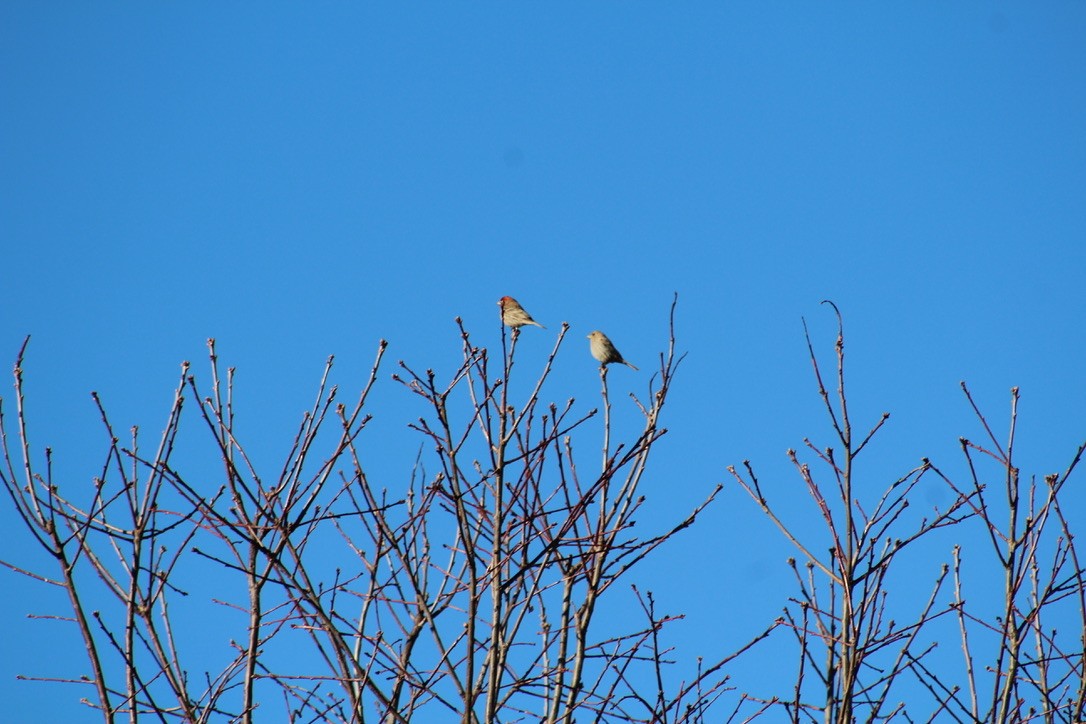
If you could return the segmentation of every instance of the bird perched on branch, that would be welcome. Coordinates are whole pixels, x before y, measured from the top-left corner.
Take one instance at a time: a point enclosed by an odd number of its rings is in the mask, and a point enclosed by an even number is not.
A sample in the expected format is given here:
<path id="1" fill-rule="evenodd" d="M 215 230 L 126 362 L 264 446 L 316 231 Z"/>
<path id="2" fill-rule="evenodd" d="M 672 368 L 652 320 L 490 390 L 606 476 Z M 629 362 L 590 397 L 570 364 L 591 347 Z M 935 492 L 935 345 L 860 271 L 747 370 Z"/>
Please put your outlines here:
<path id="1" fill-rule="evenodd" d="M 590 348 L 592 356 L 601 363 L 601 367 L 611 363 L 620 363 L 628 366 L 636 371 L 638 368 L 625 360 L 607 336 L 598 330 L 590 333 L 587 337 L 590 341 Z"/>
<path id="2" fill-rule="evenodd" d="M 501 317 L 504 324 L 509 327 L 516 329 L 526 325 L 534 325 L 544 329 L 545 327 L 534 320 L 528 312 L 513 298 L 509 296 L 503 296 L 498 302 L 501 312 Z"/>

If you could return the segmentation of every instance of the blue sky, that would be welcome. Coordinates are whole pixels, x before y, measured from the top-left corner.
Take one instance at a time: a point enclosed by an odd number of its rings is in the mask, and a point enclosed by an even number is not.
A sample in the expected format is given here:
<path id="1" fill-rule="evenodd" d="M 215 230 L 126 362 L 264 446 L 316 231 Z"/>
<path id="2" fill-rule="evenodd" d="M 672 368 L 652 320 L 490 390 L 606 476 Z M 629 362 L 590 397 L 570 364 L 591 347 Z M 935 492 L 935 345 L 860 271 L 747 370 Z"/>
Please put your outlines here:
<path id="1" fill-rule="evenodd" d="M 803 341 L 801 316 L 829 361 L 836 322 L 819 300 L 832 298 L 844 313 L 855 415 L 874 423 L 884 410 L 893 416 L 869 463 L 872 487 L 903 473 L 924 455 L 960 471 L 959 436 L 980 437 L 957 383 L 964 378 L 1002 431 L 1011 385 L 1021 386 L 1019 462 L 1029 474 L 1062 470 L 1086 435 L 1083 323 L 1086 311 L 1086 3 L 777 3 L 417 5 L 237 3 L 233 5 L 9 3 L 0 8 L 0 302 L 0 358 L 12 362 L 25 334 L 33 335 L 26 366 L 35 446 L 51 445 L 74 480 L 90 479 L 102 440 L 88 392 L 98 390 L 118 424 L 160 429 L 182 359 L 202 375 L 207 336 L 239 372 L 257 432 L 289 430 L 309 403 L 326 356 L 336 354 L 341 385 L 358 388 L 380 338 L 390 340 L 389 358 L 451 372 L 457 356 L 456 315 L 483 339 L 497 340 L 495 300 L 513 294 L 549 329 L 525 333 L 521 354 L 543 356 L 562 320 L 573 326 L 550 393 L 594 406 L 598 380 L 583 335 L 602 328 L 642 373 L 616 369 L 611 380 L 641 390 L 666 337 L 667 306 L 678 291 L 678 344 L 688 353 L 664 421 L 671 430 L 644 489 L 660 528 L 682 515 L 744 458 L 809 517 L 783 452 L 806 437 L 829 444 Z M 733 485 L 716 508 L 639 573 L 639 586 L 658 590 L 667 610 L 688 612 L 678 643 L 697 655 L 712 630 L 727 647 L 775 616 L 787 594 L 786 546 Z M 15 712 L 73 711 L 43 684 L 15 683 L 22 657 L 57 640 L 49 624 L 24 620 L 51 600 L 36 586 L 6 574 L 0 690 Z M 374 402 L 389 440 L 400 440 L 414 410 L 385 375 Z M 29 543 L 5 509 L 4 560 L 32 560 Z M 404 459 L 382 462 L 409 471 L 411 443 Z M 1072 492 L 1081 525 L 1085 496 Z"/>

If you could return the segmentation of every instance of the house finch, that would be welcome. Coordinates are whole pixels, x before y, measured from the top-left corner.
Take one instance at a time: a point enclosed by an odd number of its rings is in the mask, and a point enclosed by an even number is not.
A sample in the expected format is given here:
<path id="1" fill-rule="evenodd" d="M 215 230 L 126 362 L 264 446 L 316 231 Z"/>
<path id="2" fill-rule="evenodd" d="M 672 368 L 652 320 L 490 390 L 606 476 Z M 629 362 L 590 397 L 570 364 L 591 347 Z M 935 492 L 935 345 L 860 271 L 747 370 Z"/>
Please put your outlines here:
<path id="1" fill-rule="evenodd" d="M 507 326 L 515 329 L 527 325 L 534 325 L 543 328 L 543 326 L 534 320 L 531 316 L 514 298 L 507 296 L 503 296 L 498 302 L 501 312 L 502 321 Z"/>
<path id="2" fill-rule="evenodd" d="M 587 337 L 590 341 L 590 350 L 594 358 L 600 362 L 602 366 L 612 363 L 621 363 L 630 367 L 636 371 L 638 368 L 625 360 L 606 335 L 597 330 L 590 333 Z"/>

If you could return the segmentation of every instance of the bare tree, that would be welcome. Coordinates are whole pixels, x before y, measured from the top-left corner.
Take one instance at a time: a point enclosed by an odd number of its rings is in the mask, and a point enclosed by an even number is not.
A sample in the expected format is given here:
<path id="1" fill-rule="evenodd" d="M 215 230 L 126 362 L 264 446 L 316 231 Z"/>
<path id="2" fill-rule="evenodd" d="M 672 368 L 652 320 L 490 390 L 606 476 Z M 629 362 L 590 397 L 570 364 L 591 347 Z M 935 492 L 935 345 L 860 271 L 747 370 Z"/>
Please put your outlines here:
<path id="1" fill-rule="evenodd" d="M 1034 477 L 1024 482 L 1014 461 L 1019 395 L 1018 387 L 1012 388 L 1008 438 L 1001 445 L 963 381 L 961 387 L 989 442 L 982 446 L 963 437 L 960 442 L 969 468 L 969 484 L 962 486 L 946 480 L 954 490 L 968 498 L 991 543 L 997 571 L 1003 583 L 1000 607 L 994 618 L 967 604 L 961 575 L 962 552 L 957 546 L 954 551 L 955 600 L 964 657 L 964 685 L 940 697 L 947 710 L 968 721 L 1022 722 L 1032 721 L 1077 723 L 1083 721 L 1086 702 L 1086 589 L 1084 571 L 1060 494 L 1086 449 L 1086 444 L 1080 445 L 1063 472 L 1045 475 L 1043 485 Z M 984 651 L 990 663 L 979 673 L 975 663 L 977 649 Z M 1071 631 L 1059 631 L 1051 622 L 1058 619 L 1074 621 Z M 996 475 L 982 471 L 994 467 Z"/>
<path id="2" fill-rule="evenodd" d="M 791 691 L 747 692 L 743 700 L 758 707 L 755 714 L 782 708 L 790 720 L 835 722 L 952 719 L 967 722 L 1081 721 L 1086 679 L 1083 632 L 1086 628 L 1083 571 L 1058 494 L 1082 456 L 1082 446 L 1062 474 L 1047 476 L 1044 492 L 1032 481 L 1024 491 L 1012 459 L 1018 389 L 1013 390 L 1010 435 L 1006 446 L 1000 446 L 979 409 L 972 405 L 992 445 L 990 450 L 962 439 L 972 477 L 970 485 L 957 485 L 928 459 L 882 487 L 858 464 L 890 415 L 885 413 L 861 433 L 855 432 L 846 389 L 844 332 L 837 312 L 836 387 L 831 394 L 808 334 L 807 343 L 816 383 L 833 433 L 834 445 L 819 447 L 806 438 L 803 442 L 818 467 L 803 461 L 794 449 L 787 452 L 817 511 L 829 550 L 799 534 L 800 526 L 783 519 L 749 461 L 740 470 L 729 468 L 735 479 L 798 552 L 801 560 L 789 559 L 798 590 L 782 614 L 798 645 Z M 930 593 L 922 597 L 909 590 L 895 594 L 889 580 L 909 551 L 941 529 L 979 524 L 988 531 L 1004 580 L 1004 605 L 994 621 L 974 612 L 963 593 L 960 549 L 947 550 L 947 562 L 932 573 Z M 955 495 L 949 506 L 918 518 L 909 515 L 910 497 L 922 478 L 940 478 Z M 940 634 L 932 629 L 957 618 L 966 664 L 964 675 L 932 660 Z M 973 458 L 977 452 L 1001 468 L 1003 510 L 996 510 Z M 1062 635 L 1044 627 L 1045 613 L 1069 603 L 1080 626 Z M 989 699 L 974 662 L 975 638 L 996 638 L 986 649 Z M 931 695 L 927 701 L 903 695 L 904 686 L 917 684 Z M 912 609 L 906 624 L 893 618 Z"/>
<path id="3" fill-rule="evenodd" d="M 185 363 L 163 433 L 149 452 L 134 428 L 124 444 L 95 396 L 109 442 L 88 502 L 52 478 L 50 452 L 38 463 L 27 433 L 21 349 L 15 368 L 15 437 L 0 420 L 5 467 L 0 477 L 27 530 L 56 562 L 59 577 L 6 565 L 66 591 L 88 657 L 89 673 L 68 679 L 96 691 L 83 699 L 107 720 L 252 721 L 257 713 L 281 705 L 279 717 L 292 721 L 406 722 L 417 716 L 469 722 L 528 721 L 700 722 L 727 687 L 723 666 L 732 656 L 692 669 L 677 682 L 664 674 L 671 653 L 660 634 L 672 617 L 657 614 L 651 594 L 613 591 L 639 561 L 685 527 L 716 497 L 719 485 L 684 521 L 644 538 L 634 532 L 633 517 L 646 503 L 639 491 L 653 449 L 666 431 L 659 422 L 680 361 L 672 333 L 643 397 L 621 406 L 612 405 L 606 368 L 600 368 L 601 406 L 587 411 L 543 397 L 568 328 L 564 325 L 541 369 L 520 386 L 519 331 L 503 332 L 500 358 L 476 345 L 458 319 L 463 361 L 447 377 L 402 363 L 393 378 L 422 403 L 423 414 L 411 426 L 424 441 L 410 482 L 390 489 L 371 482 L 362 463 L 381 451 L 366 435 L 368 398 L 379 376 L 387 345 L 382 341 L 366 381 L 351 404 L 339 403 L 329 358 L 315 398 L 280 466 L 260 465 L 234 401 L 234 369 L 223 371 L 210 339 L 210 383 L 201 387 Z M 189 650 L 201 627 L 193 619 L 236 621 L 229 649 L 218 648 L 219 669 L 194 676 L 209 659 Z M 183 409 L 195 403 L 212 452 L 177 452 L 191 437 L 180 434 Z M 600 610 L 621 608 L 623 598 L 639 605 L 644 623 L 623 628 L 599 619 Z M 199 588 L 206 577 L 227 580 L 231 594 L 194 602 L 185 582 Z M 578 445 L 592 420 L 601 420 L 600 457 Z M 635 415 L 642 421 L 637 432 L 620 437 L 612 422 Z M 204 463 L 217 458 L 219 473 Z"/>

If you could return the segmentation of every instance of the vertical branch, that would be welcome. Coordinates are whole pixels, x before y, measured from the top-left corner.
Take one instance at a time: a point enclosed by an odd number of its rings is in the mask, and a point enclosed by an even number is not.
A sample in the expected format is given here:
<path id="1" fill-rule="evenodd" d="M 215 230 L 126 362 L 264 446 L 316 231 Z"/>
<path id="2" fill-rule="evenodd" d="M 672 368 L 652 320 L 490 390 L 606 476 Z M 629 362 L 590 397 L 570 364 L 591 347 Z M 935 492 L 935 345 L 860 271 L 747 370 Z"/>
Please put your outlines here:
<path id="1" fill-rule="evenodd" d="M 1001 462 L 1005 469 L 1004 480 L 1008 514 L 1006 542 L 1007 546 L 1004 582 L 1004 608 L 1001 652 L 1005 648 L 1007 656 L 1007 668 L 1000 667 L 998 671 L 1003 678 L 1002 689 L 998 694 L 998 721 L 1007 721 L 1016 691 L 1019 665 L 1021 657 L 1022 634 L 1019 624 L 1017 601 L 1019 590 L 1023 580 L 1024 567 L 1028 567 L 1028 561 L 1021 558 L 1020 547 L 1026 536 L 1019 533 L 1020 517 L 1020 505 L 1018 472 L 1013 465 L 1012 458 L 1017 416 L 1018 387 L 1011 389 L 1011 417 L 1006 452 Z"/>
<path id="2" fill-rule="evenodd" d="M 962 596 L 961 573 L 961 548 L 956 545 L 953 549 L 954 593 L 954 607 L 961 637 L 966 679 L 970 700 L 969 711 L 975 720 L 979 720 L 979 709 L 977 685 L 974 669 L 974 657 L 970 646 L 969 635 L 969 628 L 964 606 L 965 602 Z"/>
<path id="3" fill-rule="evenodd" d="M 602 462 L 601 469 L 603 473 L 606 473 L 610 458 L 610 440 L 611 424 L 610 420 L 611 410 L 611 406 L 609 400 L 607 380 L 607 365 L 601 364 L 599 370 L 601 385 L 601 394 L 604 416 L 603 420 L 602 443 Z"/>
<path id="4" fill-rule="evenodd" d="M 484 721 L 488 722 L 496 720 L 500 691 L 500 685 L 507 653 L 503 639 L 503 604 L 506 567 L 505 537 L 506 453 L 511 435 L 509 424 L 514 413 L 511 409 L 508 396 L 516 346 L 520 335 L 520 328 L 513 328 L 508 355 L 504 356 L 503 384 L 499 396 L 497 451 L 495 457 L 494 484 L 494 499 L 491 516 L 493 523 L 492 544 L 489 565 L 491 608 L 488 668 L 487 696 L 484 711 Z M 506 326 L 502 323 L 501 327 L 504 344 Z M 466 707 L 465 712 L 473 711 L 471 707 Z"/>

